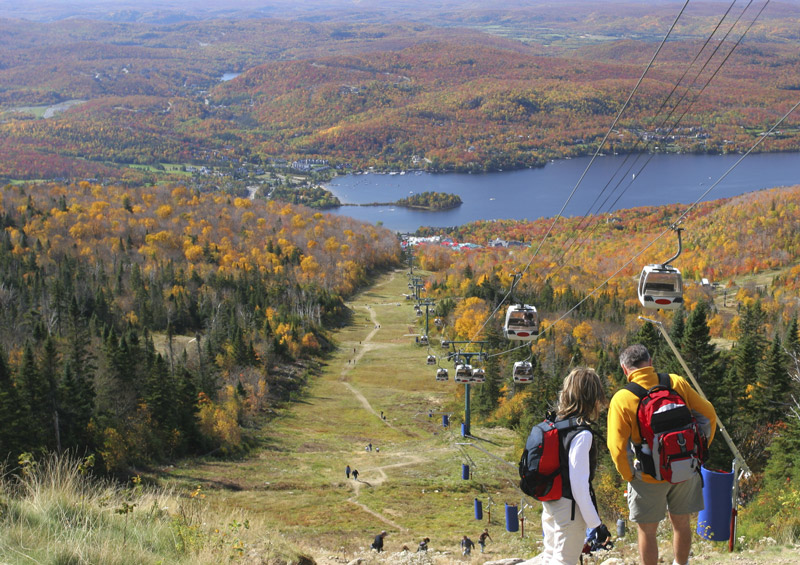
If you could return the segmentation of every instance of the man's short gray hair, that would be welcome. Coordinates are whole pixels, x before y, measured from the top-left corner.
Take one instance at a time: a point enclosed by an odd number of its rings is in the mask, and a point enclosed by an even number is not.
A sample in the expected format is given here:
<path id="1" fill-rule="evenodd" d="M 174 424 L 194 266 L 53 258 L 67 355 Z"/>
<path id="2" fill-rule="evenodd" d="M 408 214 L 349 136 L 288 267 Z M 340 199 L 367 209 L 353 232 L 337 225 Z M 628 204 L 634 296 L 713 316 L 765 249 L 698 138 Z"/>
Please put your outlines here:
<path id="1" fill-rule="evenodd" d="M 630 369 L 635 368 L 639 368 L 649 362 L 651 358 L 650 353 L 644 345 L 640 344 L 633 344 L 621 352 L 619 360 L 621 365 Z"/>

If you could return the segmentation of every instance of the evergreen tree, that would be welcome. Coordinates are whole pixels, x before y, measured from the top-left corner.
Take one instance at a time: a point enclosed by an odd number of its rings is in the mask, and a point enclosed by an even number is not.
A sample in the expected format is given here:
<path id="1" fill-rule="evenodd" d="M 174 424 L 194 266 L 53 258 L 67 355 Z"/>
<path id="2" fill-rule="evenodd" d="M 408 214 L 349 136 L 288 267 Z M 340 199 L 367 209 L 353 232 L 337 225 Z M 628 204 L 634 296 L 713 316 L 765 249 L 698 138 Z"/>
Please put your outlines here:
<path id="1" fill-rule="evenodd" d="M 787 357 L 780 338 L 776 336 L 765 358 L 760 372 L 757 393 L 761 397 L 755 399 L 756 405 L 761 411 L 768 422 L 773 422 L 781 420 L 786 416 L 792 383 L 788 368 Z"/>
<path id="2" fill-rule="evenodd" d="M 786 333 L 785 344 L 787 352 L 790 358 L 789 361 L 791 369 L 796 376 L 800 377 L 800 330 L 798 327 L 798 323 L 797 316 L 795 316 L 790 323 Z"/>
<path id="3" fill-rule="evenodd" d="M 59 454 L 62 450 L 62 445 L 60 433 L 60 407 L 58 375 L 59 369 L 58 355 L 56 349 L 54 341 L 49 335 L 44 344 L 42 361 L 40 370 L 43 377 L 47 384 L 47 392 L 49 408 L 51 414 L 52 420 L 54 443 L 56 449 Z"/>
<path id="4" fill-rule="evenodd" d="M 26 343 L 17 379 L 23 413 L 24 429 L 23 434 L 25 449 L 31 450 L 47 449 L 53 447 L 53 442 L 47 442 L 53 437 L 51 425 L 47 425 L 49 419 L 43 420 L 41 416 L 42 412 L 50 414 L 48 398 L 49 394 L 47 383 L 36 364 L 33 350 L 30 343 Z"/>
<path id="5" fill-rule="evenodd" d="M 750 387 L 755 384 L 764 353 L 766 344 L 763 327 L 765 316 L 759 301 L 746 307 L 740 321 L 740 334 L 738 342 L 734 350 L 734 362 L 725 382 L 728 389 L 729 400 L 735 409 L 746 408 Z"/>
<path id="6" fill-rule="evenodd" d="M 747 437 L 760 425 L 765 424 L 765 419 L 759 408 L 760 400 L 756 385 L 765 350 L 766 340 L 764 333 L 764 314 L 759 301 L 745 307 L 740 320 L 740 334 L 738 342 L 732 353 L 733 362 L 724 379 L 728 413 L 722 415 L 736 445 L 744 445 Z"/>
<path id="7" fill-rule="evenodd" d="M 530 430 L 533 424 L 540 422 L 555 405 L 558 391 L 565 374 L 556 373 L 547 376 L 538 359 L 535 355 L 530 361 L 533 369 L 533 384 L 519 385 L 528 395 L 525 401 L 525 415 L 521 421 L 523 429 Z"/>
<path id="8" fill-rule="evenodd" d="M 721 398 L 723 390 L 722 379 L 723 375 L 719 357 L 716 347 L 711 341 L 710 332 L 707 322 L 707 315 L 708 309 L 706 303 L 699 303 L 690 314 L 682 334 L 680 344 L 681 355 L 708 399 L 716 405 L 717 399 Z"/>
<path id="9" fill-rule="evenodd" d="M 178 396 L 174 380 L 171 376 L 166 362 L 161 355 L 157 353 L 151 366 L 146 385 L 144 400 L 154 423 L 153 436 L 158 438 L 156 445 L 150 446 L 155 450 L 155 454 L 158 458 L 162 458 L 174 448 L 172 440 L 173 432 L 178 429 L 179 414 L 176 409 L 175 400 Z"/>
<path id="10" fill-rule="evenodd" d="M 64 363 L 60 395 L 63 401 L 61 424 L 63 445 L 67 448 L 76 448 L 80 450 L 91 449 L 93 445 L 89 427 L 94 414 L 95 400 L 95 392 L 93 383 L 82 374 L 75 374 L 71 360 Z"/>
<path id="11" fill-rule="evenodd" d="M 684 371 L 678 359 L 667 343 L 660 346 L 659 358 L 655 359 L 654 364 L 658 371 L 682 375 Z M 682 349 L 681 344 L 686 332 L 686 325 L 685 310 L 681 308 L 675 312 L 673 319 L 673 324 L 669 333 L 670 338 L 678 349 L 682 354 Z"/>
<path id="12" fill-rule="evenodd" d="M 28 448 L 23 442 L 25 430 L 24 414 L 18 392 L 14 384 L 4 351 L 0 348 L 0 456 L 5 460 L 16 461 L 17 456 Z"/>
<path id="13" fill-rule="evenodd" d="M 499 357 L 495 356 L 490 356 L 486 361 L 484 365 L 485 375 L 486 380 L 483 384 L 472 388 L 473 394 L 473 405 L 477 414 L 484 419 L 490 416 L 493 411 L 497 408 L 500 395 L 500 387 L 503 379 L 500 373 L 500 366 Z"/>
<path id="14" fill-rule="evenodd" d="M 658 367 L 657 361 L 661 360 L 662 341 L 659 332 L 651 322 L 645 322 L 644 324 L 629 342 L 629 344 L 641 344 L 645 346 L 650 353 L 654 366 Z"/>

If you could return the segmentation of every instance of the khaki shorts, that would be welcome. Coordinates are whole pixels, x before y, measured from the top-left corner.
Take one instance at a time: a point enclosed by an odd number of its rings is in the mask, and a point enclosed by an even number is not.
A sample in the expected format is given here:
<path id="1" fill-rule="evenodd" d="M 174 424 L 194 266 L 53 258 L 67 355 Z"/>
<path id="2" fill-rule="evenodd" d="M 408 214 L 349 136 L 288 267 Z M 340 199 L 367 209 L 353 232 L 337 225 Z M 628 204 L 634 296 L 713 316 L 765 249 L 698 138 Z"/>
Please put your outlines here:
<path id="1" fill-rule="evenodd" d="M 702 490 L 702 480 L 698 472 L 693 478 L 678 484 L 663 483 L 648 483 L 636 478 L 628 484 L 628 493 L 627 497 L 630 514 L 630 520 L 637 523 L 659 523 L 666 515 L 666 511 L 677 515 L 694 513 L 704 509 L 704 504 Z"/>

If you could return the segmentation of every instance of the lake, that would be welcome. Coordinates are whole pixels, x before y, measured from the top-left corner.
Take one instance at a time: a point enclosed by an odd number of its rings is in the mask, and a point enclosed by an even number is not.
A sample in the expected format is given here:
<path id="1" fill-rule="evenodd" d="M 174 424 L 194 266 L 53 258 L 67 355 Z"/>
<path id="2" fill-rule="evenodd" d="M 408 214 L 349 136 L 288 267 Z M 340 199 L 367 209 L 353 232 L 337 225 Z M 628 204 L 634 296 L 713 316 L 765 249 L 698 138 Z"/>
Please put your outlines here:
<path id="1" fill-rule="evenodd" d="M 532 220 L 557 215 L 579 180 L 591 157 L 553 161 L 542 168 L 483 174 L 433 174 L 410 171 L 403 174 L 358 174 L 337 177 L 325 186 L 345 204 L 395 201 L 415 193 L 430 191 L 458 194 L 464 202 L 459 208 L 436 212 L 387 206 L 366 207 L 344 206 L 330 212 L 371 223 L 382 222 L 385 227 L 398 232 L 412 232 L 421 226 L 454 226 L 484 219 Z M 597 157 L 563 213 L 567 216 L 586 215 L 646 205 L 660 205 L 676 203 L 692 204 L 740 159 L 742 155 L 625 155 Z M 750 154 L 702 200 L 707 201 L 774 187 L 800 184 L 800 153 Z"/>

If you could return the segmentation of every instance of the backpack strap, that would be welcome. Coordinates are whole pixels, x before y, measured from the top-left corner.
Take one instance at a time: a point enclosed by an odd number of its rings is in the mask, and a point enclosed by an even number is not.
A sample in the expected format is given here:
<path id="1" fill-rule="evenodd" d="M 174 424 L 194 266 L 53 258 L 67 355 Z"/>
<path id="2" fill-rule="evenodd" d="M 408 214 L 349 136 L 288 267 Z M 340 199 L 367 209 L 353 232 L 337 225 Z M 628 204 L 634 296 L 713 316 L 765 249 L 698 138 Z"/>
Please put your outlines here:
<path id="1" fill-rule="evenodd" d="M 569 475 L 569 460 L 568 455 L 571 444 L 576 435 L 582 431 L 589 431 L 594 437 L 595 433 L 588 424 L 580 423 L 577 417 L 572 417 L 565 420 L 561 420 L 554 423 L 559 432 L 560 446 L 561 450 L 560 462 L 562 474 L 562 490 L 566 484 L 569 489 L 569 494 L 568 498 L 572 501 L 571 508 L 571 521 L 575 520 L 576 504 L 572 494 L 571 482 Z M 592 501 L 598 509 L 593 490 L 590 483 L 590 492 Z"/>
<path id="2" fill-rule="evenodd" d="M 647 389 L 646 389 L 637 383 L 633 382 L 628 382 L 623 388 L 631 392 L 637 396 L 640 400 L 644 398 L 647 393 Z"/>
<path id="3" fill-rule="evenodd" d="M 641 400 L 647 395 L 648 391 L 647 389 L 635 382 L 628 382 L 623 388 L 633 393 Z M 673 391 L 670 375 L 666 373 L 658 373 L 659 381 L 659 385 Z"/>

